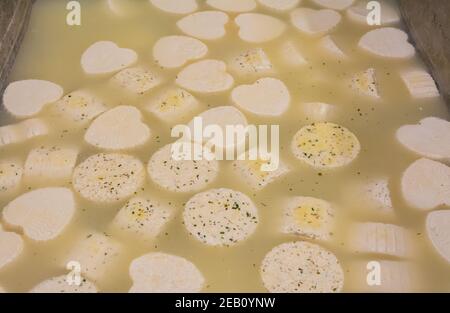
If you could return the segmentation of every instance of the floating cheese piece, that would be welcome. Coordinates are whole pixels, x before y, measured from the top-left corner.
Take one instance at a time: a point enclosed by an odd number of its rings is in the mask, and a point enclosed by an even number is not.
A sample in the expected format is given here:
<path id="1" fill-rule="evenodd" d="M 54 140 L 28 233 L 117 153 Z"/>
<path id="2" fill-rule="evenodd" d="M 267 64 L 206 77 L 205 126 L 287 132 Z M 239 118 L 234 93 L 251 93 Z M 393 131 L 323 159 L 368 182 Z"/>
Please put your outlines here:
<path id="1" fill-rule="evenodd" d="M 64 265 L 70 262 L 79 262 L 82 276 L 87 278 L 94 283 L 105 278 L 106 276 L 110 274 L 115 265 L 118 258 L 123 249 L 122 245 L 106 234 L 92 232 L 82 236 L 71 249 L 65 262 Z"/>
<path id="2" fill-rule="evenodd" d="M 311 239 L 325 240 L 329 240 L 333 234 L 335 221 L 335 213 L 330 203 L 320 199 L 309 197 L 295 197 L 288 200 L 284 209 L 282 232 L 288 234 L 293 234 L 307 237 Z"/>
<path id="3" fill-rule="evenodd" d="M 240 192 L 224 188 L 219 189 L 213 189 L 197 194 L 187 202 L 183 214 L 184 224 L 189 233 L 204 244 L 212 246 L 229 246 L 234 245 L 245 240 L 253 234 L 258 224 L 258 213 L 257 209 L 249 197 Z"/>
<path id="4" fill-rule="evenodd" d="M 437 252 L 450 264 L 450 210 L 441 210 L 439 211 L 434 211 L 428 214 L 426 221 L 426 228 L 428 237 L 432 243 Z"/>
<path id="5" fill-rule="evenodd" d="M 331 36 L 328 35 L 324 37 L 319 41 L 319 46 L 328 54 L 333 56 L 336 58 L 342 59 L 346 58 L 346 56 L 344 52 L 339 48 L 335 42 L 331 37 Z"/>
<path id="6" fill-rule="evenodd" d="M 22 180 L 23 171 L 23 167 L 18 161 L 0 160 L 0 196 L 8 195 L 18 190 Z"/>
<path id="7" fill-rule="evenodd" d="M 322 293 L 341 292 L 344 282 L 344 274 L 340 263 L 334 254 L 318 245 L 303 241 L 284 243 L 275 247 L 264 257 L 260 269 L 260 274 L 264 285 L 269 292 L 278 293 Z"/>
<path id="8" fill-rule="evenodd" d="M 291 98 L 289 91 L 283 82 L 274 78 L 264 78 L 257 80 L 253 85 L 240 85 L 233 90 L 231 97 L 233 102 L 240 108 L 244 110 L 257 115 L 274 117 L 275 116 L 279 116 L 283 114 L 288 110 Z"/>
<path id="9" fill-rule="evenodd" d="M 26 139 L 24 135 L 23 128 L 23 122 L 21 122 L 21 123 L 9 125 L 4 126 L 0 127 L 0 147 L 13 144 L 19 143 L 25 141 Z"/>
<path id="10" fill-rule="evenodd" d="M 127 202 L 119 211 L 113 221 L 113 227 L 125 233 L 133 235 L 141 240 L 151 240 L 158 236 L 173 216 L 173 212 L 167 205 L 163 204 L 159 201 L 142 197 L 134 197 Z"/>
<path id="11" fill-rule="evenodd" d="M 67 275 L 63 275 L 48 279 L 40 283 L 33 288 L 29 293 L 67 293 L 71 294 L 76 293 L 98 293 L 97 287 L 93 283 L 86 279 L 82 278 L 79 285 L 74 283 L 70 284 L 67 281 Z"/>
<path id="12" fill-rule="evenodd" d="M 286 26 L 284 22 L 274 17 L 262 14 L 254 13 L 246 13 L 238 15 L 235 19 L 235 23 L 239 28 L 239 37 L 243 40 L 247 42 L 254 43 L 261 43 L 270 41 L 275 39 L 282 35 L 286 29 Z"/>
<path id="13" fill-rule="evenodd" d="M 351 7 L 346 10 L 347 16 L 350 20 L 361 24 L 368 25 L 367 18 L 371 11 L 367 7 L 367 1 L 361 1 L 361 2 Z M 386 25 L 400 22 L 400 16 L 398 10 L 388 1 L 383 2 L 378 2 L 381 6 L 380 25 Z"/>
<path id="14" fill-rule="evenodd" d="M 408 35 L 402 30 L 395 28 L 388 27 L 386 28 L 381 28 L 370 31 L 361 37 L 358 45 L 362 49 L 370 53 L 380 57 L 395 59 L 404 59 L 413 57 L 415 53 L 415 48 L 408 41 Z"/>
<path id="15" fill-rule="evenodd" d="M 305 34 L 314 36 L 318 35 L 322 35 L 329 32 L 335 28 L 339 24 L 341 20 L 341 15 L 337 12 L 332 10 L 326 9 L 320 10 L 316 10 L 308 8 L 298 8 L 291 12 L 291 21 L 294 26 L 299 30 Z"/>
<path id="16" fill-rule="evenodd" d="M 216 9 L 228 12 L 236 13 L 242 12 L 246 12 L 254 10 L 256 8 L 256 4 L 255 0 L 207 0 L 206 3 L 210 6 Z"/>
<path id="17" fill-rule="evenodd" d="M 95 202 L 108 203 L 120 201 L 124 200 L 132 196 L 143 184 L 145 180 L 145 170 L 143 165 L 137 158 L 124 154 L 97 154 L 90 157 L 80 164 L 75 168 L 72 183 L 75 190 L 81 194 L 84 198 Z"/>
<path id="18" fill-rule="evenodd" d="M 337 115 L 337 109 L 336 105 L 320 102 L 310 102 L 301 104 L 301 110 L 302 114 L 306 117 L 308 121 L 317 122 L 321 122 L 333 120 Z"/>
<path id="19" fill-rule="evenodd" d="M 423 158 L 416 161 L 407 168 L 403 174 L 401 182 L 401 187 L 404 198 L 409 206 L 423 210 L 430 210 L 442 206 L 450 206 L 450 167 L 438 162 Z"/>
<path id="20" fill-rule="evenodd" d="M 410 150 L 425 157 L 438 160 L 449 161 L 450 159 L 450 122 L 436 117 L 428 117 L 421 120 L 418 124 L 412 125 L 406 125 L 399 128 L 396 133 L 397 140 L 403 145 Z"/>
<path id="21" fill-rule="evenodd" d="M 18 81 L 9 84 L 4 93 L 3 98 L 3 102 L 5 109 L 15 117 L 20 118 L 24 118 L 33 116 L 39 113 L 46 104 L 54 102 L 60 99 L 63 94 L 63 89 L 58 85 L 49 81 L 39 80 L 24 80 Z"/>
<path id="22" fill-rule="evenodd" d="M 137 61 L 137 53 L 131 49 L 121 48 L 115 43 L 110 41 L 100 41 L 91 45 L 83 54 L 81 60 L 81 64 L 84 71 L 88 74 L 106 74 L 115 72 L 125 68 Z"/>
<path id="23" fill-rule="evenodd" d="M 154 6 L 163 11 L 167 13 L 178 14 L 188 14 L 194 12 L 198 9 L 198 5 L 196 0 L 181 0 L 183 1 L 175 0 L 150 0 L 150 1 Z"/>
<path id="24" fill-rule="evenodd" d="M 25 140 L 30 139 L 41 136 L 49 134 L 49 130 L 46 122 L 43 120 L 39 118 L 32 118 L 34 119 L 29 119 L 22 122 L 16 125 L 20 125 L 22 136 L 20 137 Z"/>
<path id="25" fill-rule="evenodd" d="M 112 150 L 118 150 L 131 149 L 142 145 L 146 143 L 150 137 L 151 132 L 149 128 L 142 120 L 142 114 L 135 106 L 117 106 L 98 117 L 94 120 L 86 132 L 84 138 L 86 142 L 98 148 Z"/>
<path id="26" fill-rule="evenodd" d="M 380 98 L 376 76 L 375 69 L 370 68 L 366 70 L 361 72 L 359 72 L 354 74 L 351 79 L 351 88 L 357 92 L 363 95 L 369 96 L 377 99 Z"/>
<path id="27" fill-rule="evenodd" d="M 224 13 L 219 11 L 204 11 L 200 12 L 194 13 L 183 18 L 177 22 L 177 25 L 180 30 L 187 35 L 200 39 L 205 40 L 213 40 L 218 39 L 224 37 L 226 33 L 225 26 L 229 20 L 228 16 Z"/>
<path id="28" fill-rule="evenodd" d="M 246 143 L 247 131 L 246 131 L 248 124 L 245 115 L 233 106 L 219 106 L 205 111 L 193 119 L 189 124 L 190 134 L 195 134 L 195 129 L 201 127 L 203 133 L 207 127 L 211 126 L 215 128 L 220 128 L 222 134 L 224 134 L 221 142 L 216 142 L 215 148 L 217 148 L 228 151 L 239 148 Z M 199 141 L 197 138 L 191 138 L 198 143 L 203 144 L 207 143 L 209 139 L 201 137 Z M 227 135 L 227 126 L 235 129 L 237 131 L 233 134 Z M 227 141 L 227 137 L 234 140 Z M 202 125 L 198 125 L 199 121 Z M 239 133 L 241 129 L 243 133 Z"/>
<path id="29" fill-rule="evenodd" d="M 78 123 L 83 123 L 87 121 L 91 120 L 100 114 L 107 110 L 107 106 L 99 99 L 88 91 L 79 90 L 71 93 L 62 98 L 60 101 L 56 102 L 53 108 L 57 115 L 61 116 L 65 119 Z"/>
<path id="30" fill-rule="evenodd" d="M 312 0 L 314 3 L 325 8 L 337 10 L 342 10 L 346 9 L 352 5 L 354 1 L 355 0 Z"/>
<path id="31" fill-rule="evenodd" d="M 189 293 L 200 292 L 204 286 L 205 280 L 202 274 L 195 265 L 186 259 L 178 256 L 163 253 L 153 252 L 142 256 L 133 260 L 130 266 L 129 271 L 133 284 L 129 292 L 132 293 Z"/>
<path id="32" fill-rule="evenodd" d="M 291 149 L 295 157 L 318 169 L 336 168 L 347 165 L 353 161 L 358 155 L 360 151 L 360 144 L 356 136 L 346 128 L 333 123 L 324 122 L 322 123 L 315 123 L 304 127 L 298 131 L 294 137 L 291 145 Z"/>
<path id="33" fill-rule="evenodd" d="M 22 253 L 24 244 L 21 236 L 17 234 L 12 232 L 7 232 L 0 229 L 0 271 L 6 266 L 10 264 L 16 260 Z"/>
<path id="34" fill-rule="evenodd" d="M 26 160 L 24 168 L 24 179 L 29 183 L 40 183 L 50 184 L 58 182 L 70 181 L 72 176 L 73 169 L 75 166 L 78 154 L 78 150 L 75 148 L 65 148 L 56 146 L 50 147 L 46 147 L 42 146 L 42 147 L 31 150 Z"/>
<path id="35" fill-rule="evenodd" d="M 197 39 L 185 36 L 166 36 L 168 37 L 163 37 L 157 41 L 153 48 L 153 56 L 156 62 L 161 66 L 165 68 L 176 68 L 182 66 L 189 61 L 203 58 L 208 52 L 208 47 L 203 43 Z"/>
<path id="36" fill-rule="evenodd" d="M 348 274 L 351 288 L 356 292 L 396 293 L 402 292 L 412 292 L 417 291 L 414 286 L 417 284 L 417 272 L 415 266 L 407 261 L 374 260 L 360 261 L 351 261 L 348 267 Z M 379 274 L 379 281 L 376 280 Z M 371 284 L 367 284 L 369 279 Z"/>
<path id="37" fill-rule="evenodd" d="M 277 168 L 273 170 L 269 168 L 269 170 L 263 170 L 266 169 L 262 166 L 269 166 L 270 168 L 269 160 L 265 160 L 258 158 L 255 160 L 249 158 L 249 154 L 247 152 L 245 160 L 237 160 L 232 163 L 233 170 L 244 183 L 249 185 L 253 189 L 258 191 L 264 189 L 268 185 L 284 176 L 289 172 L 289 168 L 284 162 L 280 161 Z"/>
<path id="38" fill-rule="evenodd" d="M 170 124 L 183 121 L 190 120 L 194 114 L 195 114 L 200 110 L 201 106 L 196 98 L 184 89 L 173 87 L 171 87 L 164 90 L 150 100 L 145 109 L 150 112 L 163 121 Z"/>
<path id="39" fill-rule="evenodd" d="M 351 251 L 357 253 L 379 254 L 397 257 L 411 257 L 413 250 L 413 245 L 411 233 L 407 229 L 393 224 L 373 223 L 361 223 L 353 225 L 349 232 L 349 246 Z"/>
<path id="40" fill-rule="evenodd" d="M 0 127 L 0 147 L 7 145 L 16 144 L 21 143 L 27 140 L 37 137 L 47 135 L 49 131 L 47 124 L 45 121 L 39 118 L 32 118 L 34 119 L 29 119 L 16 124 Z"/>
<path id="41" fill-rule="evenodd" d="M 230 71 L 237 74 L 241 75 L 264 74 L 269 74 L 273 72 L 273 66 L 270 60 L 264 50 L 260 48 L 252 48 L 241 53 L 232 59 L 230 63 Z"/>
<path id="42" fill-rule="evenodd" d="M 191 145 L 190 153 L 179 153 L 171 150 L 176 150 L 177 146 L 173 144 L 169 144 L 157 151 L 150 159 L 147 170 L 150 177 L 155 184 L 166 190 L 173 192 L 196 192 L 203 189 L 213 182 L 218 175 L 219 169 L 219 164 L 217 160 L 207 160 L 203 158 L 195 161 L 194 154 L 195 149 L 203 149 L 199 144 L 197 148 Z"/>
<path id="43" fill-rule="evenodd" d="M 345 187 L 345 191 L 343 195 L 349 202 L 347 205 L 348 207 L 353 206 L 357 213 L 361 212 L 364 214 L 370 213 L 376 217 L 389 215 L 393 215 L 394 211 L 390 192 L 388 179 L 383 177 L 384 178 L 373 178 L 355 182 L 347 184 Z"/>
<path id="44" fill-rule="evenodd" d="M 410 71 L 402 73 L 401 77 L 407 88 L 412 97 L 420 99 L 426 98 L 430 98 L 439 97 L 439 91 L 434 80 L 430 74 L 425 71 L 421 70 L 417 70 L 415 71 Z"/>
<path id="45" fill-rule="evenodd" d="M 300 4 L 301 0 L 258 0 L 260 4 L 268 8 L 278 11 L 286 11 L 290 10 L 294 8 Z"/>
<path id="46" fill-rule="evenodd" d="M 374 209 L 377 211 L 392 212 L 393 206 L 391 198 L 391 194 L 389 188 L 388 179 L 379 179 L 377 180 L 373 180 L 369 181 L 365 187 L 366 199 L 370 201 L 363 202 L 369 207 L 373 201 Z"/>
<path id="47" fill-rule="evenodd" d="M 58 187 L 37 189 L 24 194 L 11 201 L 3 210 L 3 218 L 6 223 L 12 226 L 21 228 L 26 236 L 35 241 L 48 241 L 56 238 L 61 234 L 71 221 L 76 209 L 74 195 L 70 189 Z"/>
<path id="48" fill-rule="evenodd" d="M 187 90 L 200 93 L 214 93 L 226 91 L 232 87 L 234 83 L 234 79 L 226 70 L 226 65 L 224 62 L 216 60 L 204 60 L 189 65 L 182 70 L 178 75 L 176 79 L 176 83 Z"/>
<path id="49" fill-rule="evenodd" d="M 122 88 L 132 93 L 137 94 L 143 94 L 159 85 L 162 81 L 162 78 L 155 72 L 145 68 L 141 67 L 135 67 L 122 70 L 113 77 L 112 81 L 118 84 Z"/>
<path id="50" fill-rule="evenodd" d="M 308 63 L 292 41 L 287 41 L 283 43 L 282 43 L 280 47 L 280 56 L 282 60 L 282 61 L 285 65 L 290 66 L 296 67 L 304 65 Z"/>

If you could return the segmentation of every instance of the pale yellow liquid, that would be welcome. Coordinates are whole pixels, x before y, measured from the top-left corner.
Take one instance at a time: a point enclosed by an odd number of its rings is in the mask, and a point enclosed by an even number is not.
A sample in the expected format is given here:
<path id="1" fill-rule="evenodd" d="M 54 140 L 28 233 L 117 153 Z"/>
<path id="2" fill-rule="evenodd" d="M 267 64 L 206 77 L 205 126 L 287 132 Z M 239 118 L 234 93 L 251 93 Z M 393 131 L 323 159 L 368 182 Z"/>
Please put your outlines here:
<path id="1" fill-rule="evenodd" d="M 78 197 L 78 210 L 72 224 L 60 237 L 48 243 L 38 244 L 26 239 L 24 253 L 17 262 L 0 272 L 0 284 L 10 291 L 24 292 L 47 278 L 68 273 L 62 262 L 78 236 L 86 230 L 106 231 L 125 246 L 115 270 L 97 284 L 101 291 L 127 292 L 132 283 L 127 270 L 131 260 L 148 252 L 159 251 L 182 256 L 195 263 L 207 280 L 204 291 L 265 292 L 259 273 L 259 266 L 265 254 L 278 244 L 300 238 L 293 235 L 282 235 L 279 230 L 279 222 L 282 215 L 281 201 L 290 196 L 311 196 L 327 200 L 339 209 L 338 227 L 333 241 L 321 244 L 335 253 L 345 269 L 345 291 L 359 291 L 350 278 L 352 260 L 368 261 L 395 258 L 355 255 L 347 251 L 346 232 L 350 224 L 360 221 L 389 222 L 406 227 L 416 234 L 415 243 L 419 252 L 411 261 L 417 267 L 421 280 L 414 288 L 420 291 L 450 291 L 450 267 L 435 251 L 428 240 L 424 227 L 426 214 L 407 207 L 399 190 L 400 177 L 405 168 L 418 157 L 397 143 L 393 135 L 400 125 L 417 123 L 423 117 L 432 116 L 450 119 L 447 109 L 442 99 L 412 100 L 398 74 L 400 70 L 413 66 L 424 67 L 418 57 L 407 61 L 387 61 L 368 56 L 357 49 L 356 42 L 369 28 L 355 24 L 345 18 L 333 35 L 349 57 L 349 61 L 335 61 L 318 48 L 317 41 L 302 35 L 291 27 L 282 37 L 270 43 L 257 45 L 265 50 L 278 71 L 277 75 L 289 88 L 292 99 L 290 110 L 280 119 L 256 119 L 248 116 L 249 123 L 280 124 L 281 140 L 281 158 L 294 167 L 291 172 L 262 191 L 254 193 L 227 170 L 228 162 L 223 162 L 220 177 L 209 188 L 226 187 L 242 191 L 251 197 L 259 208 L 260 222 L 256 232 L 246 241 L 233 247 L 213 248 L 204 245 L 188 235 L 181 218 L 183 205 L 193 194 L 180 195 L 160 190 L 149 181 L 144 189 L 177 207 L 178 213 L 165 230 L 153 243 L 126 239 L 110 231 L 109 225 L 123 203 L 111 206 L 98 206 Z M 174 24 L 180 18 L 163 13 L 152 7 L 147 0 L 130 0 L 123 18 L 109 11 L 106 1 L 96 0 L 82 1 L 82 27 L 70 27 L 66 25 L 66 1 L 38 0 L 34 7 L 31 22 L 11 77 L 11 81 L 32 78 L 54 81 L 64 87 L 66 93 L 83 88 L 96 92 L 108 105 L 126 104 L 140 106 L 152 93 L 140 98 L 128 99 L 122 91 L 112 88 L 107 82 L 110 76 L 90 77 L 84 74 L 80 65 L 80 58 L 85 49 L 97 40 L 112 40 L 122 47 L 131 48 L 138 52 L 140 64 L 153 65 L 152 48 L 157 39 L 165 35 L 181 34 Z M 351 129 L 361 142 L 362 150 L 358 158 L 348 166 L 334 171 L 322 171 L 324 175 L 295 159 L 290 152 L 290 140 L 301 127 L 310 123 L 301 112 L 300 105 L 305 102 L 323 102 L 335 104 L 341 109 L 338 118 L 332 121 Z M 390 219 L 371 216 L 347 195 L 342 194 L 345 187 L 356 180 L 373 177 L 388 177 L 396 215 Z M 78 162 L 99 151 L 83 143 L 83 132 L 65 133 L 63 124 L 53 121 L 52 135 L 0 150 L 1 157 L 15 156 L 24 161 L 31 148 L 47 144 L 75 143 L 82 149 Z M 353 73 L 370 67 L 376 68 L 382 100 L 377 102 L 357 95 L 343 82 Z M 145 165 L 155 151 L 171 141 L 170 129 L 148 113 L 143 111 L 146 123 L 151 127 L 153 134 L 151 143 L 130 153 L 138 156 Z M 251 46 L 240 40 L 235 26 L 229 22 L 226 38 L 208 43 L 210 58 L 225 60 Z M 276 49 L 287 39 L 292 39 L 298 45 L 310 64 L 298 69 L 283 66 Z M 198 96 L 201 101 L 211 107 L 231 104 L 229 91 L 216 96 Z M 277 14 L 259 7 L 257 11 L 276 16 L 290 24 L 288 13 Z M 179 70 L 163 72 L 168 83 L 173 79 Z M 13 119 L 1 114 L 1 125 L 13 123 Z M 235 78 L 235 85 L 254 81 Z M 13 198 L 0 200 L 1 208 Z M 310 2 L 303 1 L 304 6 L 314 7 Z M 27 185 L 18 194 L 28 191 Z M 45 109 L 39 116 L 47 117 Z"/>

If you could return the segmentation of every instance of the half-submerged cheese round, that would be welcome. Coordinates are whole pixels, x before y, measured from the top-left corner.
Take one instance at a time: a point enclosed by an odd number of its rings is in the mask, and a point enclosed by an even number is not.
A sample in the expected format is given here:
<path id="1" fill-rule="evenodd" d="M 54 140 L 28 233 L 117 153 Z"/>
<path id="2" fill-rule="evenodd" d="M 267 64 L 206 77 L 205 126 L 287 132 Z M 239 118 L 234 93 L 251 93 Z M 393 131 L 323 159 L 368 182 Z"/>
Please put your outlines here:
<path id="1" fill-rule="evenodd" d="M 11 232 L 7 232 L 0 229 L 0 270 L 15 261 L 22 253 L 24 244 L 23 240 L 21 236 L 15 233 Z"/>
<path id="2" fill-rule="evenodd" d="M 84 71 L 88 74 L 106 74 L 118 71 L 127 67 L 134 63 L 137 59 L 137 53 L 131 49 L 121 48 L 115 43 L 110 41 L 100 41 L 91 45 L 83 54 L 81 58 L 81 64 Z"/>
<path id="3" fill-rule="evenodd" d="M 52 82 L 41 80 L 23 80 L 10 83 L 6 89 L 3 96 L 3 104 L 6 110 L 15 117 L 20 118 L 24 118 L 33 116 L 39 113 L 43 109 L 45 105 L 59 100 L 63 94 L 63 88 Z"/>
<path id="4" fill-rule="evenodd" d="M 337 12 L 332 10 L 326 9 L 320 10 L 316 10 L 308 8 L 298 8 L 291 12 L 291 21 L 294 26 L 299 30 L 304 33 L 308 35 L 315 36 L 322 35 L 327 33 L 334 29 L 340 23 L 341 19 L 341 15 Z"/>
<path id="5" fill-rule="evenodd" d="M 340 263 L 334 254 L 318 245 L 303 241 L 292 242 L 284 243 L 272 249 L 264 258 L 261 265 L 260 270 L 261 277 L 264 285 L 268 291 L 276 293 L 309 293 L 338 292 L 342 290 L 344 281 L 344 274 Z"/>
<path id="6" fill-rule="evenodd" d="M 142 256 L 133 260 L 130 266 L 129 271 L 133 284 L 129 292 L 132 293 L 189 293 L 200 292 L 204 286 L 205 280 L 202 274 L 194 264 L 186 259 L 178 256 L 158 252 L 154 252 Z"/>
<path id="7" fill-rule="evenodd" d="M 300 4 L 301 0 L 258 0 L 260 4 L 270 9 L 272 9 L 278 11 L 286 11 L 290 10 L 294 8 L 299 4 Z"/>
<path id="8" fill-rule="evenodd" d="M 358 46 L 362 49 L 379 57 L 395 59 L 405 59 L 414 56 L 415 52 L 414 46 L 411 45 L 408 41 L 408 35 L 402 30 L 395 28 L 388 27 L 386 28 L 381 28 L 370 31 L 361 37 Z"/>
<path id="9" fill-rule="evenodd" d="M 187 16 L 178 21 L 177 25 L 180 30 L 187 35 L 203 40 L 215 40 L 224 37 L 226 33 L 225 26 L 229 20 L 228 15 L 222 12 L 218 11 L 202 11 Z"/>
<path id="10" fill-rule="evenodd" d="M 207 0 L 206 3 L 210 6 L 216 9 L 224 11 L 233 13 L 246 12 L 254 10 L 256 7 L 256 1 L 254 0 Z"/>
<path id="11" fill-rule="evenodd" d="M 405 125 L 399 128 L 396 133 L 397 140 L 408 149 L 422 156 L 438 160 L 450 160 L 450 122 L 436 117 L 428 117 L 421 120 L 418 124 L 412 125 Z"/>
<path id="12" fill-rule="evenodd" d="M 98 291 L 97 287 L 93 283 L 86 279 L 81 277 L 80 279 L 80 283 L 78 286 L 75 281 L 70 285 L 67 280 L 67 275 L 63 275 L 48 279 L 40 283 L 33 288 L 30 292 L 33 293 L 97 293 Z"/>
<path id="13" fill-rule="evenodd" d="M 450 264 L 450 210 L 441 210 L 429 213 L 426 219 L 426 224 L 427 234 L 437 252 Z"/>
<path id="14" fill-rule="evenodd" d="M 357 157 L 360 151 L 360 144 L 356 136 L 345 127 L 333 123 L 325 122 L 311 124 L 304 127 L 297 132 L 292 141 L 291 148 L 294 156 L 317 169 L 327 169 L 341 167 L 349 164 Z"/>
<path id="15" fill-rule="evenodd" d="M 114 153 L 110 154 L 105 154 L 101 153 L 89 157 L 75 168 L 72 181 L 74 189 L 84 198 L 94 202 L 107 203 L 122 201 L 132 196 L 143 184 L 145 180 L 145 170 L 143 165 L 140 160 L 130 155 Z"/>
<path id="16" fill-rule="evenodd" d="M 183 214 L 184 224 L 189 233 L 204 244 L 212 246 L 229 246 L 234 245 L 245 240 L 252 235 L 256 228 L 258 223 L 258 213 L 257 209 L 249 197 L 240 192 L 224 188 L 219 189 L 212 189 L 198 194 L 191 198 L 186 204 Z"/>
<path id="17" fill-rule="evenodd" d="M 118 106 L 104 113 L 95 119 L 87 130 L 84 137 L 86 142 L 98 148 L 110 150 L 120 150 L 131 149 L 142 145 L 146 143 L 150 137 L 151 132 L 149 127 L 142 121 L 142 114 L 135 106 Z"/>
<path id="18" fill-rule="evenodd" d="M 442 206 L 450 206 L 450 167 L 438 162 L 423 158 L 411 164 L 404 172 L 401 181 L 401 188 L 404 198 L 408 205 L 417 209 L 424 210 L 430 210 Z"/>
<path id="19" fill-rule="evenodd" d="M 235 88 L 232 92 L 231 98 L 235 104 L 242 109 L 257 115 L 266 116 L 279 116 L 285 113 L 289 107 L 290 101 L 290 94 L 285 84 L 280 80 L 273 78 L 264 78 L 257 80 L 253 85 L 242 85 Z"/>
<path id="20" fill-rule="evenodd" d="M 172 151 L 177 147 L 175 143 L 165 146 L 156 152 L 150 159 L 147 170 L 152 181 L 163 189 L 174 192 L 195 192 L 204 188 L 213 182 L 218 175 L 219 169 L 219 164 L 217 160 L 206 160 L 205 158 L 195 159 L 194 154 L 195 149 L 203 149 L 199 144 L 192 144 L 190 153 L 181 153 L 184 155 L 175 155 L 179 151 Z"/>
<path id="21" fill-rule="evenodd" d="M 153 56 L 156 62 L 161 66 L 165 68 L 175 68 L 183 66 L 186 63 L 190 61 L 199 59 L 205 56 L 208 51 L 208 47 L 198 39 L 185 36 L 167 36 L 159 39 L 153 47 Z"/>
<path id="22" fill-rule="evenodd" d="M 188 14 L 196 11 L 198 8 L 197 0 L 181 0 L 183 1 L 177 0 L 150 0 L 151 4 L 155 6 L 157 8 L 167 13 L 176 14 Z"/>
<path id="23" fill-rule="evenodd" d="M 286 26 L 284 22 L 278 19 L 271 16 L 257 13 L 245 13 L 241 14 L 235 18 L 235 22 L 239 29 L 239 37 L 243 40 L 247 42 L 254 43 L 261 43 L 270 41 L 275 39 L 282 35 L 286 29 Z"/>
<path id="24" fill-rule="evenodd" d="M 26 236 L 35 241 L 46 241 L 54 239 L 60 235 L 70 223 L 75 212 L 76 206 L 74 196 L 70 189 L 59 187 L 51 187 L 33 190 L 18 197 L 5 206 L 3 213 L 3 218 L 5 222 L 15 227 L 21 228 Z"/>
<path id="25" fill-rule="evenodd" d="M 176 83 L 187 90 L 200 93 L 213 93 L 222 92 L 230 89 L 234 83 L 234 79 L 226 70 L 226 65 L 224 62 L 216 60 L 204 60 L 189 65 L 182 70 L 178 75 L 176 79 Z"/>

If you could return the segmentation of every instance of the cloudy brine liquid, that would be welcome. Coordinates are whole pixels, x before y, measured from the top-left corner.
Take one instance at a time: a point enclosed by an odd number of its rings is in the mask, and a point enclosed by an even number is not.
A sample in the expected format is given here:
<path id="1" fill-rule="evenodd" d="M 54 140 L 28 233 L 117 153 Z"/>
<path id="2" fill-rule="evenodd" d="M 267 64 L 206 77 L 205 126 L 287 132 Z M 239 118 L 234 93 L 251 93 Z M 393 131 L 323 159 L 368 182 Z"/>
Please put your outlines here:
<path id="1" fill-rule="evenodd" d="M 290 172 L 259 191 L 254 191 L 229 170 L 231 161 L 221 161 L 219 177 L 205 189 L 225 187 L 243 192 L 251 198 L 258 209 L 259 223 L 254 233 L 246 240 L 232 247 L 209 247 L 192 237 L 183 224 L 182 212 L 185 204 L 195 193 L 178 194 L 160 189 L 147 177 L 143 193 L 160 199 L 176 210 L 175 216 L 154 240 L 142 241 L 124 236 L 111 229 L 110 224 L 125 201 L 114 204 L 97 204 L 86 200 L 76 193 L 77 210 L 71 223 L 59 238 L 44 243 L 34 242 L 26 237 L 23 253 L 17 260 L 0 271 L 0 284 L 8 291 L 24 292 L 50 277 L 67 274 L 64 261 L 81 234 L 92 231 L 105 232 L 123 245 L 123 249 L 109 273 L 96 284 L 101 292 L 127 292 L 133 284 L 129 275 L 129 265 L 132 260 L 147 253 L 157 251 L 184 257 L 196 265 L 205 278 L 204 292 L 266 292 L 260 276 L 260 265 L 265 255 L 274 247 L 282 243 L 302 239 L 317 243 L 335 253 L 344 270 L 344 291 L 370 291 L 371 287 L 366 284 L 365 264 L 371 261 L 393 260 L 412 265 L 411 275 L 415 277 L 410 288 L 415 291 L 450 291 L 450 268 L 444 259 L 435 251 L 426 234 L 425 223 L 426 212 L 415 210 L 406 204 L 400 189 L 401 173 L 419 157 L 397 142 L 394 132 L 404 124 L 415 124 L 424 117 L 433 116 L 449 120 L 448 110 L 442 98 L 413 99 L 398 74 L 403 70 L 411 68 L 426 69 L 418 55 L 406 60 L 390 60 L 374 57 L 361 51 L 357 45 L 359 38 L 372 27 L 352 22 L 343 12 L 343 20 L 331 34 L 347 58 L 334 58 L 319 45 L 320 38 L 305 36 L 290 24 L 289 12 L 274 12 L 260 5 L 254 11 L 276 17 L 286 22 L 288 28 L 280 37 L 267 43 L 251 44 L 239 39 L 237 26 L 231 20 L 238 14 L 228 13 L 230 21 L 226 26 L 227 35 L 219 40 L 204 41 L 209 50 L 207 58 L 228 61 L 241 52 L 253 47 L 263 48 L 277 72 L 273 76 L 283 81 L 289 90 L 291 99 L 288 111 L 279 117 L 264 118 L 246 113 L 248 124 L 280 125 L 280 157 L 290 168 Z M 121 14 L 114 13 L 105 1 L 81 1 L 82 26 L 66 25 L 66 1 L 38 0 L 34 6 L 30 24 L 11 76 L 10 81 L 34 78 L 51 81 L 63 86 L 65 94 L 80 89 L 88 89 L 110 106 L 131 105 L 141 109 L 144 121 L 152 131 L 151 139 L 144 146 L 125 152 L 139 158 L 145 166 L 158 149 L 174 141 L 170 134 L 170 127 L 142 108 L 148 99 L 165 86 L 171 85 L 181 69 L 169 70 L 159 69 L 152 56 L 153 46 L 160 37 L 182 33 L 175 24 L 182 17 L 161 12 L 145 0 L 133 0 L 123 5 Z M 304 113 L 303 104 L 310 102 L 328 103 L 335 105 L 335 113 L 325 120 L 344 126 L 356 135 L 361 145 L 361 150 L 357 158 L 347 166 L 331 170 L 314 169 L 294 157 L 291 152 L 291 140 L 298 130 L 314 121 Z M 139 57 L 137 64 L 157 69 L 165 82 L 143 95 L 132 97 L 107 82 L 112 75 L 91 76 L 84 73 L 80 63 L 81 54 L 93 43 L 100 40 L 109 40 L 136 51 Z M 297 196 L 307 196 L 327 200 L 335 208 L 337 225 L 330 240 L 323 242 L 281 232 L 284 199 Z M 379 222 L 400 225 L 412 233 L 415 252 L 409 259 L 352 252 L 348 229 L 357 222 Z M 74 145 L 80 149 L 77 164 L 102 150 L 88 145 L 83 138 L 85 130 L 67 129 L 65 123 L 51 116 L 48 105 L 39 115 L 50 124 L 50 134 L 23 143 L 0 148 L 1 160 L 12 157 L 25 162 L 30 149 L 42 146 Z M 371 180 L 387 178 L 394 213 L 374 213 L 352 188 Z M 374 67 L 381 99 L 375 100 L 357 93 L 347 83 L 353 74 Z M 308 63 L 299 67 L 289 66 L 280 53 L 280 45 L 291 40 L 299 49 Z M 231 90 L 213 95 L 194 94 L 206 109 L 231 104 Z M 0 199 L 0 207 L 4 207 L 17 196 L 37 187 L 24 185 L 14 194 Z M 234 86 L 253 83 L 256 78 L 234 75 Z M 2 111 L 0 121 L 2 126 L 18 121 Z M 304 0 L 300 6 L 318 8 L 313 2 Z M 200 0 L 200 10 L 210 8 Z M 70 181 L 59 186 L 72 187 Z M 188 123 L 194 115 L 180 122 Z M 44 180 L 38 187 L 48 186 Z M 363 271 L 355 266 L 363 263 Z M 400 22 L 395 27 L 403 28 Z"/>

